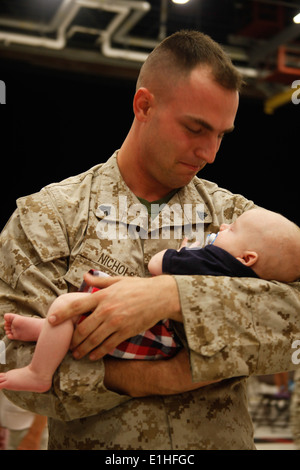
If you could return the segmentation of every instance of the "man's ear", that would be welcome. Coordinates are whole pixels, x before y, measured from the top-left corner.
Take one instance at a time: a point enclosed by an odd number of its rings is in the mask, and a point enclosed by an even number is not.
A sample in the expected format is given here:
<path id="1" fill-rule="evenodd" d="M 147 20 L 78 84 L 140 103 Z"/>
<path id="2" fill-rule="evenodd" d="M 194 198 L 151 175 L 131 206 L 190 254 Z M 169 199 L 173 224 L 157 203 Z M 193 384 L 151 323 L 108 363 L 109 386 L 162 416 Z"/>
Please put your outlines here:
<path id="1" fill-rule="evenodd" d="M 148 118 L 150 109 L 151 108 L 153 104 L 154 98 L 153 94 L 146 88 L 139 88 L 135 94 L 133 102 L 133 108 L 135 116 L 138 120 L 142 122 L 146 122 Z"/>
<path id="2" fill-rule="evenodd" d="M 245 265 L 249 267 L 254 265 L 257 261 L 258 259 L 258 255 L 256 252 L 250 251 L 245 251 L 241 257 L 237 257 L 237 259 Z"/>

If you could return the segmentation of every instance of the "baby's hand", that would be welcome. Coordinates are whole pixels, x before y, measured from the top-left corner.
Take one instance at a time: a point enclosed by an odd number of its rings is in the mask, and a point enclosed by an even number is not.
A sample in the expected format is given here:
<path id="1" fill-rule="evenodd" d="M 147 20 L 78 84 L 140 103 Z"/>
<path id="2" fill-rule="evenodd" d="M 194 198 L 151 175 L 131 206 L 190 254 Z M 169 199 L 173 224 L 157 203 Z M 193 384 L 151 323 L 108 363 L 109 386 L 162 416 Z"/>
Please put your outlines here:
<path id="1" fill-rule="evenodd" d="M 188 238 L 186 237 L 185 237 L 182 242 L 180 247 L 178 251 L 180 251 L 182 248 L 187 247 L 188 242 Z M 196 247 L 201 246 L 201 245 L 200 241 L 197 241 L 193 243 L 187 248 L 192 248 Z"/>
<path id="2" fill-rule="evenodd" d="M 179 251 L 183 248 L 187 246 L 188 240 L 188 239 L 189 238 L 185 237 L 182 242 L 179 249 L 176 251 Z"/>

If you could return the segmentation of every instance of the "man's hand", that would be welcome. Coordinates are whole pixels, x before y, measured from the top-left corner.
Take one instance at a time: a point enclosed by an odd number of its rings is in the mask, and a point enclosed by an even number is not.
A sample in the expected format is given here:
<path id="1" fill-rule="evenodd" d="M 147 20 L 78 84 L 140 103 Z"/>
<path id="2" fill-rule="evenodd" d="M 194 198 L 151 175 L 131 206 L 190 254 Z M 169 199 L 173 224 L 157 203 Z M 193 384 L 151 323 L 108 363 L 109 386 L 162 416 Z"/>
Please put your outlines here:
<path id="1" fill-rule="evenodd" d="M 30 428 L 19 444 L 17 450 L 39 450 L 41 446 L 41 440 L 43 432 L 47 424 L 47 417 L 38 415 L 35 415 L 33 422 Z"/>
<path id="2" fill-rule="evenodd" d="M 101 290 L 77 300 L 72 299 L 63 310 L 58 309 L 53 315 L 49 316 L 49 320 L 52 325 L 56 325 L 68 319 L 85 313 L 92 312 L 87 318 L 76 327 L 71 346 L 75 358 L 79 359 L 92 351 L 90 355 L 90 360 L 96 360 L 101 358 L 111 351 L 123 341 L 150 328 L 159 321 L 167 318 L 182 322 L 178 291 L 175 280 L 170 276 L 160 276 L 151 278 L 115 277 L 102 278 L 86 274 L 84 278 L 87 284 L 101 289 Z"/>

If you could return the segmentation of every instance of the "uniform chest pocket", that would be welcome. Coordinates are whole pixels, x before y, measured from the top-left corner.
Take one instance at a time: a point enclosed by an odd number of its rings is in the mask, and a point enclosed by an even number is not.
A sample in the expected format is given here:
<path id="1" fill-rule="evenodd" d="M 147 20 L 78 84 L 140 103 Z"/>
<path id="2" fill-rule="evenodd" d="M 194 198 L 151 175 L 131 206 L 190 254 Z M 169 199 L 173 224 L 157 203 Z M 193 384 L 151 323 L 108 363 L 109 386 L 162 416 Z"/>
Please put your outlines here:
<path id="1" fill-rule="evenodd" d="M 135 240 L 131 240 L 129 244 L 127 240 L 86 240 L 83 244 L 80 250 L 75 256 L 71 256 L 69 269 L 65 277 L 67 281 L 78 288 L 81 284 L 84 274 L 91 269 L 95 269 L 106 273 L 111 276 L 143 276 L 142 266 L 143 264 L 143 251 L 134 245 Z M 127 243 L 121 243 L 122 241 Z"/>

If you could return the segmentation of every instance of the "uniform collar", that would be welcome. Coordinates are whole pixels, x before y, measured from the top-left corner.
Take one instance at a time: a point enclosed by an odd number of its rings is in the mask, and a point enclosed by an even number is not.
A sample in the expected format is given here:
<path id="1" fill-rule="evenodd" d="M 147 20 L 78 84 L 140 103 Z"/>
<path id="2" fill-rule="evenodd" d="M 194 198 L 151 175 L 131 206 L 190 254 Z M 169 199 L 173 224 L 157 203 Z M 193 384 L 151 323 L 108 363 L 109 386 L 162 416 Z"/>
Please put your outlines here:
<path id="1" fill-rule="evenodd" d="M 102 165 L 100 170 L 101 176 L 99 179 L 98 194 L 96 200 L 95 215 L 100 219 L 128 224 L 135 223 L 142 227 L 148 225 L 148 212 L 145 207 L 132 192 L 126 184 L 120 172 L 117 162 L 117 156 L 118 152 L 115 152 L 106 163 Z M 179 190 L 169 201 L 153 221 L 152 229 L 158 229 L 165 226 L 172 226 L 188 224 L 194 225 L 202 223 L 211 223 L 212 219 L 210 212 L 197 188 L 200 181 L 196 176 L 189 184 Z"/>

